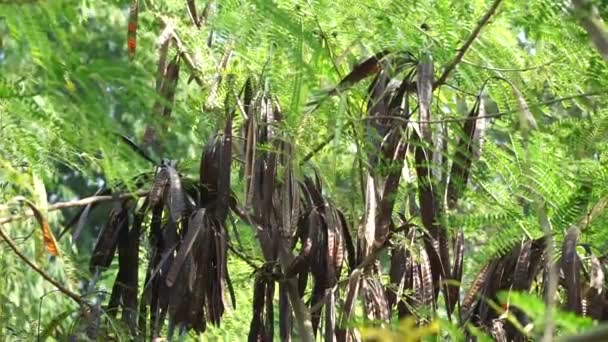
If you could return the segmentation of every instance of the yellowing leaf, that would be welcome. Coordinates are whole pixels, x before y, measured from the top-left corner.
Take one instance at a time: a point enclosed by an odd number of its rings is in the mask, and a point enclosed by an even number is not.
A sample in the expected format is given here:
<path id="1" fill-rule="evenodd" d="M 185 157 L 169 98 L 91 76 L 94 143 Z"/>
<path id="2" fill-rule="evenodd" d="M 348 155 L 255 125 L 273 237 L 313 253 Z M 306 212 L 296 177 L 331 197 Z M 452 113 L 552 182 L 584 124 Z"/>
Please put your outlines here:
<path id="1" fill-rule="evenodd" d="M 376 328 L 360 328 L 360 332 L 362 336 L 363 341 L 371 341 L 386 342 L 390 342 L 397 341 L 397 334 L 396 334 L 388 329 Z"/>
<path id="2" fill-rule="evenodd" d="M 43 237 L 44 245 L 49 253 L 52 255 L 57 256 L 59 255 L 59 253 L 55 240 L 54 236 L 49 226 L 48 222 L 39 209 L 35 206 L 36 205 L 27 199 L 23 199 L 33 212 L 35 217 L 39 224 L 41 228 Z"/>
<path id="3" fill-rule="evenodd" d="M 67 90 L 71 93 L 75 93 L 76 91 L 76 87 L 74 83 L 73 83 L 68 74 L 65 74 L 64 77 L 65 84 L 64 85 Z"/>
<path id="4" fill-rule="evenodd" d="M 368 328 L 364 327 L 360 329 L 363 341 L 397 342 L 414 342 L 419 341 L 425 337 L 434 335 L 439 332 L 440 326 L 439 321 L 434 321 L 427 325 L 417 326 L 414 317 L 409 317 L 400 321 L 399 325 L 395 331 L 388 328 Z"/>

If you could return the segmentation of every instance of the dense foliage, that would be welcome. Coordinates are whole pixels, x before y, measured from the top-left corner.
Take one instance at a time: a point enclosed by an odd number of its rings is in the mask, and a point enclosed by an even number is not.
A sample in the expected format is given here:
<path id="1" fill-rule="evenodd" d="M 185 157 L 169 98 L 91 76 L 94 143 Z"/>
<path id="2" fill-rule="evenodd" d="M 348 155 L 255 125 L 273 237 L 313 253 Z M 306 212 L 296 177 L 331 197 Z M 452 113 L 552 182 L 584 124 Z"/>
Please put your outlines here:
<path id="1" fill-rule="evenodd" d="M 0 1 L 0 275 L 0 339 L 107 339 L 120 340 L 181 337 L 254 341 L 281 340 L 436 339 L 525 340 L 603 331 L 593 327 L 608 318 L 605 269 L 608 264 L 605 206 L 608 202 L 608 35 L 601 20 L 608 12 L 603 1 L 429 1 L 193 1 L 64 1 Z"/>

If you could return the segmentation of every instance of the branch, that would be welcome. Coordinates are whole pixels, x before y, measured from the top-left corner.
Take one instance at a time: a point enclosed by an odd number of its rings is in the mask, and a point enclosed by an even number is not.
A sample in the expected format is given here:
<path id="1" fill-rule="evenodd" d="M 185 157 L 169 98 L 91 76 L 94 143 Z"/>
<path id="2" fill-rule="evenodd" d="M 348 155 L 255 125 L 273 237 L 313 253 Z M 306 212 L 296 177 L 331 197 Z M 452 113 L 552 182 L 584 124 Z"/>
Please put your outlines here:
<path id="1" fill-rule="evenodd" d="M 79 304 L 88 306 L 94 309 L 94 306 L 83 299 L 78 295 L 65 287 L 51 277 L 40 268 L 32 262 L 23 254 L 19 250 L 15 244 L 9 236 L 2 229 L 0 223 L 0 237 L 2 237 L 17 256 L 21 259 L 36 272 L 42 276 L 43 278 L 54 286 L 60 291 L 72 299 Z"/>
<path id="2" fill-rule="evenodd" d="M 17 94 L 0 95 L 0 99 L 20 99 L 32 97 L 43 94 L 40 92 L 37 92 L 33 93 L 21 94 L 15 93 Z"/>
<path id="3" fill-rule="evenodd" d="M 552 235 L 553 228 L 547 216 L 544 202 L 540 202 L 543 200 L 538 200 L 536 204 L 537 206 L 537 214 L 539 223 L 542 228 L 547 240 L 545 248 L 546 259 L 546 266 L 548 270 L 545 303 L 546 308 L 544 321 L 545 325 L 544 332 L 541 341 L 544 342 L 548 342 L 553 341 L 553 336 L 555 328 L 554 313 L 555 299 L 555 295 L 557 292 L 559 278 L 557 266 L 557 263 L 553 262 L 555 256 L 553 243 L 554 243 L 553 233 Z"/>
<path id="4" fill-rule="evenodd" d="M 339 281 L 335 286 L 331 288 L 326 290 L 324 297 L 311 307 L 310 312 L 314 313 L 321 309 L 331 294 L 337 290 L 339 286 L 344 285 L 350 282 L 351 278 L 353 278 L 355 274 L 359 274 L 375 262 L 383 251 L 390 246 L 390 239 L 393 235 L 402 231 L 406 228 L 410 228 L 413 227 L 408 225 L 403 227 L 400 229 L 396 229 L 390 232 L 384 243 L 383 243 L 374 249 L 372 251 L 356 268 L 352 269 L 349 276 Z"/>
<path id="5" fill-rule="evenodd" d="M 438 124 L 456 122 L 462 122 L 482 119 L 487 118 L 494 118 L 517 112 L 517 110 L 510 111 L 473 117 L 450 118 L 435 120 L 410 120 L 399 116 L 381 115 L 370 117 L 363 118 L 362 120 L 368 121 L 373 120 L 392 120 L 399 121 L 405 123 L 423 123 Z"/>
<path id="6" fill-rule="evenodd" d="M 472 117 L 449 118 L 437 120 L 410 120 L 400 116 L 380 115 L 362 118 L 364 121 L 385 119 L 398 121 L 406 123 L 421 123 L 438 124 L 458 122 L 464 122 L 468 121 L 500 117 L 518 112 L 519 112 L 519 109 L 480 116 Z M 591 92 L 573 95 L 557 98 L 547 101 L 529 105 L 530 108 L 541 107 L 539 106 L 548 105 L 582 97 L 588 97 L 602 95 L 608 93 L 608 91 L 600 91 L 598 92 Z M 300 163 L 302 165 L 309 161 L 314 155 L 320 151 L 334 139 L 335 135 L 331 134 L 323 141 L 313 148 L 313 150 L 303 157 Z"/>
<path id="7" fill-rule="evenodd" d="M 491 71 L 508 72 L 523 72 L 530 71 L 542 68 L 554 63 L 555 62 L 559 60 L 561 58 L 557 58 L 542 64 L 529 67 L 521 68 L 497 68 L 479 64 L 468 61 L 464 59 L 462 59 L 462 63 L 470 65 L 476 67 Z"/>
<path id="8" fill-rule="evenodd" d="M 587 331 L 582 332 L 575 335 L 566 336 L 560 338 L 556 340 L 559 342 L 579 342 L 602 341 L 608 341 L 608 324 L 601 324 Z"/>
<path id="9" fill-rule="evenodd" d="M 232 57 L 233 53 L 232 47 L 228 44 L 226 44 L 218 69 L 214 78 L 213 84 L 211 85 L 209 95 L 207 99 L 204 104 L 204 110 L 209 111 L 217 107 L 215 102 L 218 96 L 221 84 L 223 79 L 223 75 Z"/>
<path id="10" fill-rule="evenodd" d="M 203 79 L 200 76 L 200 70 L 198 66 L 195 62 L 193 58 L 190 54 L 185 48 L 182 42 L 178 36 L 175 30 L 172 37 L 176 45 L 177 49 L 179 53 L 190 70 L 191 72 L 191 77 L 196 81 L 199 86 L 203 87 L 204 85 Z"/>
<path id="11" fill-rule="evenodd" d="M 287 290 L 287 294 L 292 307 L 297 326 L 298 333 L 301 341 L 306 342 L 315 342 L 315 336 L 312 324 L 310 311 L 299 294 L 297 281 L 292 278 L 290 279 L 286 279 L 285 284 Z M 293 256 L 290 250 L 283 244 L 281 244 L 279 252 L 279 260 L 284 270 L 286 270 L 293 260 Z"/>
<path id="12" fill-rule="evenodd" d="M 311 159 L 314 155 L 320 151 L 335 138 L 335 134 L 331 134 L 322 142 L 315 147 L 314 147 L 312 151 L 305 155 L 301 161 L 300 164 L 304 164 Z"/>
<path id="13" fill-rule="evenodd" d="M 485 116 L 468 117 L 450 118 L 435 120 L 410 120 L 400 116 L 381 115 L 363 118 L 362 120 L 375 120 L 386 119 L 398 121 L 406 123 L 423 123 L 438 124 L 456 122 L 463 122 L 488 118 L 495 118 L 519 112 L 519 108 L 518 109 L 510 110 L 493 114 L 483 115 Z M 549 105 L 561 102 L 578 98 L 597 96 L 608 93 L 608 89 L 603 91 L 591 92 L 571 95 L 533 104 L 529 104 L 529 108 L 541 107 L 539 106 Z"/>
<path id="14" fill-rule="evenodd" d="M 443 84 L 447 87 L 462 93 L 469 96 L 474 97 L 478 97 L 478 94 L 467 91 L 460 88 L 454 85 L 447 83 Z"/>
<path id="15" fill-rule="evenodd" d="M 196 81 L 199 86 L 203 87 L 204 85 L 203 79 L 200 76 L 200 70 L 198 66 L 195 62 L 192 56 L 185 48 L 183 43 L 179 37 L 177 32 L 174 27 L 172 23 L 161 16 L 157 15 L 155 16 L 160 20 L 164 27 L 169 27 L 168 31 L 171 32 L 171 38 L 175 42 L 178 52 L 185 62 L 191 72 L 191 77 Z"/>
<path id="16" fill-rule="evenodd" d="M 232 252 L 240 259 L 244 262 L 255 271 L 259 270 L 263 267 L 255 264 L 252 260 L 253 258 L 240 251 L 236 248 L 229 242 L 228 243 L 228 249 Z"/>
<path id="17" fill-rule="evenodd" d="M 468 39 L 458 51 L 458 53 L 450 63 L 446 67 L 443 73 L 439 78 L 433 85 L 433 90 L 445 83 L 449 75 L 456 67 L 461 61 L 463 57 L 472 44 L 479 34 L 481 30 L 488 22 L 502 1 L 503 0 L 495 0 L 489 9 L 479 21 L 476 28 L 472 31 Z"/>
<path id="18" fill-rule="evenodd" d="M 111 201 L 117 199 L 121 200 L 124 199 L 136 197 L 142 197 L 147 196 L 148 192 L 146 191 L 140 191 L 130 194 L 123 194 L 116 197 L 112 196 L 94 196 L 77 200 L 65 202 L 59 202 L 49 206 L 47 211 L 53 211 L 68 208 L 85 206 L 93 203 L 100 202 L 106 202 Z M 0 217 L 0 225 L 14 221 L 26 219 L 34 216 L 34 213 L 30 210 L 24 214 L 5 217 Z M 7 205 L 0 205 L 0 211 L 9 209 Z"/>
<path id="19" fill-rule="evenodd" d="M 598 217 L 603 212 L 605 208 L 608 203 L 608 196 L 604 196 L 606 197 L 601 198 L 593 207 L 589 213 L 583 218 L 579 224 L 582 230 L 586 229 L 594 219 Z"/>
<path id="20" fill-rule="evenodd" d="M 601 17 L 599 16 L 597 8 L 588 0 L 573 0 L 572 2 L 579 18 L 580 24 L 587 32 L 596 49 L 607 63 L 608 61 L 608 33 L 605 27 L 605 25 Z"/>
<path id="21" fill-rule="evenodd" d="M 299 335 L 301 341 L 306 342 L 315 342 L 315 337 L 312 325 L 310 311 L 299 295 L 298 284 L 294 278 L 285 279 L 284 283 L 286 287 L 290 303 L 291 303 Z M 282 270 L 286 270 L 293 261 L 293 256 L 291 250 L 286 245 L 284 240 L 280 240 L 278 244 L 278 260 L 281 264 Z M 232 205 L 231 208 L 235 214 L 251 227 L 260 227 L 256 222 L 258 220 L 242 210 L 236 205 Z M 261 235 L 257 235 L 263 251 L 268 242 L 263 239 Z"/>

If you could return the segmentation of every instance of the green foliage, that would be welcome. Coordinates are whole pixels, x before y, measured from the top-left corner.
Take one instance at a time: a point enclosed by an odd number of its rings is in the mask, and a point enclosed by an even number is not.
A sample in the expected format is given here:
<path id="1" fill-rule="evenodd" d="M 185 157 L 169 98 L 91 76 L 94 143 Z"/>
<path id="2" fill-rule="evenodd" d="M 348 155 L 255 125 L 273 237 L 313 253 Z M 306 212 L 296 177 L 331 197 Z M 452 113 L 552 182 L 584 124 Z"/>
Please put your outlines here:
<path id="1" fill-rule="evenodd" d="M 17 195 L 36 199 L 35 173 L 43 180 L 50 203 L 86 196 L 102 184 L 133 186 L 133 177 L 151 168 L 116 136 L 121 133 L 139 143 L 147 127 L 154 128 L 163 144 L 162 152 L 146 147 L 151 154 L 180 161 L 180 173 L 196 174 L 202 146 L 223 122 L 223 98 L 233 90 L 223 82 L 212 97 L 218 77 L 233 76 L 238 87 L 253 74 L 279 98 L 285 118 L 281 128 L 295 143 L 295 158 L 300 160 L 333 134 L 335 138 L 298 171 L 302 175 L 314 168 L 322 171 L 326 194 L 346 212 L 347 220 L 357 226 L 363 214 L 362 165 L 367 165 L 362 110 L 367 100 L 366 84 L 356 85 L 348 95 L 328 99 L 312 114 L 307 105 L 325 89 L 336 85 L 357 61 L 383 49 L 432 54 L 439 75 L 488 7 L 487 1 L 340 1 L 233 0 L 211 5 L 209 21 L 198 30 L 190 21 L 183 1 L 141 1 L 136 59 L 129 60 L 125 51 L 129 1 L 64 1 L 0 4 L 0 204 L 9 203 Z M 605 94 L 608 87 L 608 68 L 591 46 L 565 1 L 533 0 L 504 2 L 490 25 L 485 28 L 445 86 L 441 87 L 433 101 L 434 120 L 463 117 L 458 103 L 472 103 L 483 88 L 501 116 L 494 119 L 480 161 L 473 166 L 473 177 L 458 209 L 448 212 L 445 220 L 450 230 L 464 229 L 466 240 L 466 270 L 478 269 L 494 256 L 505 254 L 524 237 L 539 238 L 543 233 L 530 202 L 540 198 L 545 204 L 558 244 L 567 228 L 580 222 L 596 203 L 608 195 L 608 109 Z M 54 292 L 41 299 L 52 288 L 16 258 L 0 241 L 0 335 L 18 339 L 27 336 L 66 336 L 74 329 L 70 322 L 76 315 L 69 300 Z M 60 242 L 61 257 L 52 261 L 41 255 L 32 240 L 19 238 L 39 233 L 33 222 L 18 222 L 2 225 L 28 257 L 40 263 L 49 273 L 77 292 L 89 274 L 84 270 L 101 218 L 93 218 L 81 242 L 73 246 L 67 237 Z M 183 66 L 170 119 L 158 116 L 152 109 L 159 96 L 155 90 L 158 50 L 156 41 L 163 28 L 163 20 L 173 22 L 185 48 L 197 63 L 195 72 Z M 237 288 L 238 305 L 224 325 L 210 329 L 207 337 L 230 340 L 243 337 L 249 326 L 252 286 L 249 266 L 235 258 L 230 260 L 230 271 Z M 509 85 L 496 78 L 505 77 L 520 89 L 540 127 L 527 140 L 516 130 L 518 105 Z M 608 248 L 607 216 L 601 214 L 583 229 L 582 241 L 600 251 Z M 508 300 L 533 317 L 541 317 L 541 302 L 513 292 Z M 564 332 L 573 332 L 589 326 L 589 321 L 558 314 L 556 318 Z M 411 183 L 400 187 L 395 212 L 408 213 L 408 196 L 416 187 Z M 56 235 L 72 213 L 49 212 L 49 220 Z M 261 256 L 253 234 L 242 234 L 247 255 Z M 0 210 L 0 218 L 23 210 L 11 203 L 10 211 Z M 242 176 L 234 174 L 235 193 L 243 189 Z M 447 136 L 449 153 L 454 151 L 458 136 Z M 187 79 L 194 73 L 203 79 L 202 88 Z M 224 70 L 219 65 L 228 52 L 233 56 Z M 108 291 L 114 274 L 101 281 Z M 169 58 L 181 52 L 169 48 Z M 213 31 L 212 46 L 206 42 Z M 447 124 L 452 129 L 461 122 Z"/>
<path id="2" fill-rule="evenodd" d="M 517 292 L 503 292 L 499 294 L 501 302 L 509 305 L 509 307 L 517 307 L 527 314 L 531 319 L 530 325 L 532 337 L 538 338 L 542 336 L 546 315 L 546 307 L 542 299 L 534 295 Z M 582 331 L 593 327 L 593 320 L 587 317 L 580 317 L 575 314 L 557 309 L 554 313 L 554 322 L 561 333 L 570 334 Z"/>

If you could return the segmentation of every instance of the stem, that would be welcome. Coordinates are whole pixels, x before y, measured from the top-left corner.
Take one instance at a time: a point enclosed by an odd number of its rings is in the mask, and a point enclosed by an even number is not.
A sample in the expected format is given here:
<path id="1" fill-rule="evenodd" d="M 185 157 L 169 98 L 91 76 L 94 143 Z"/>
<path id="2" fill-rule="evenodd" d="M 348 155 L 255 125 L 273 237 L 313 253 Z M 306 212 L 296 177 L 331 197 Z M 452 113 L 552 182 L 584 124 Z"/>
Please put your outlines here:
<path id="1" fill-rule="evenodd" d="M 309 311 L 299 294 L 297 280 L 293 279 L 286 279 L 284 283 L 286 287 L 288 295 L 293 311 L 294 316 L 296 320 L 300 341 L 307 342 L 314 342 L 315 338 L 312 326 L 310 311 Z M 291 252 L 288 248 L 288 240 L 279 239 L 279 261 L 283 270 L 286 270 L 293 261 L 293 256 Z M 231 207 L 234 213 L 245 222 L 252 227 L 256 227 L 259 225 L 255 222 L 255 218 L 252 217 L 235 205 Z M 258 237 L 263 249 L 266 244 L 259 235 Z"/>
<path id="2" fill-rule="evenodd" d="M 576 335 L 563 337 L 556 340 L 559 342 L 576 342 L 607 341 L 608 339 L 608 324 L 601 324 L 588 331 L 582 332 Z"/>
<path id="3" fill-rule="evenodd" d="M 549 270 L 547 283 L 546 300 L 545 325 L 544 333 L 541 342 L 549 342 L 553 341 L 553 333 L 555 329 L 555 322 L 553 318 L 555 302 L 555 295 L 557 291 L 558 274 L 557 265 L 553 260 L 554 249 L 553 242 L 552 228 L 547 218 L 545 208 L 540 205 L 538 210 L 540 223 L 543 228 L 547 240 L 546 242 L 545 253 L 547 260 L 547 266 Z"/>
<path id="4" fill-rule="evenodd" d="M 217 71 L 215 76 L 214 81 L 210 88 L 211 89 L 208 97 L 205 103 L 205 110 L 211 110 L 216 107 L 215 103 L 222 83 L 224 73 L 228 65 L 233 54 L 233 52 L 229 42 L 226 46 Z"/>
<path id="5" fill-rule="evenodd" d="M 454 122 L 463 122 L 480 119 L 501 117 L 506 115 L 520 112 L 519 108 L 512 110 L 482 116 L 470 117 L 449 118 L 437 120 L 410 120 L 400 116 L 380 115 L 364 118 L 361 120 L 371 120 L 388 119 L 408 123 L 421 123 L 438 124 Z M 549 105 L 565 101 L 583 97 L 599 96 L 608 93 L 608 91 L 598 91 L 596 92 L 591 92 L 578 94 L 557 98 L 547 101 L 529 104 L 529 108 L 541 107 L 539 106 Z"/>
<path id="6" fill-rule="evenodd" d="M 370 117 L 363 118 L 362 120 L 368 121 L 373 120 L 392 120 L 399 121 L 405 123 L 421 123 L 440 124 L 454 122 L 462 122 L 482 119 L 487 118 L 494 118 L 517 112 L 516 110 L 512 111 L 504 112 L 499 113 L 473 117 L 451 118 L 444 119 L 438 120 L 410 120 L 399 116 L 381 115 Z"/>
<path id="7" fill-rule="evenodd" d="M 502 1 L 503 0 L 495 0 L 491 6 L 480 20 L 475 28 L 471 33 L 468 39 L 458 51 L 458 53 L 450 63 L 446 67 L 443 73 L 439 78 L 434 84 L 432 89 L 435 89 L 445 83 L 449 75 L 456 67 L 462 60 L 465 54 L 479 34 L 481 30 L 488 22 Z"/>
<path id="8" fill-rule="evenodd" d="M 10 237 L 3 230 L 0 224 L 0 237 L 2 237 L 17 256 L 21 259 L 36 272 L 42 276 L 43 278 L 54 286 L 60 291 L 72 299 L 79 304 L 88 306 L 94 309 L 94 306 L 84 300 L 80 296 L 66 288 L 51 277 L 40 268 L 27 258 L 17 247 Z"/>
<path id="9" fill-rule="evenodd" d="M 121 200 L 124 199 L 136 197 L 142 197 L 147 196 L 148 192 L 146 191 L 140 191 L 135 193 L 129 194 L 123 194 L 117 197 L 109 196 L 93 196 L 86 198 L 78 200 L 63 202 L 59 202 L 49 206 L 47 211 L 53 211 L 68 208 L 75 207 L 79 207 L 88 205 L 92 203 L 101 202 L 106 202 L 114 200 L 117 198 Z M 14 221 L 19 220 L 26 219 L 34 216 L 34 213 L 30 210 L 24 214 L 11 216 L 0 218 L 0 225 Z M 0 211 L 9 209 L 7 205 L 3 206 L 0 206 Z"/>
<path id="10" fill-rule="evenodd" d="M 320 151 L 335 138 L 335 134 L 332 133 L 322 142 L 315 147 L 314 147 L 312 151 L 305 155 L 299 164 L 303 164 L 310 160 L 314 155 Z"/>
<path id="11" fill-rule="evenodd" d="M 310 316 L 310 312 L 300 297 L 297 288 L 297 284 L 294 279 L 290 279 L 285 282 L 286 287 L 291 305 L 292 305 L 294 316 L 297 323 L 300 341 L 305 342 L 314 342 L 315 340 L 312 324 Z"/>
<path id="12" fill-rule="evenodd" d="M 379 115 L 370 117 L 363 118 L 362 120 L 372 120 L 387 119 L 404 122 L 405 123 L 421 123 L 438 124 L 454 122 L 461 122 L 491 118 L 501 117 L 513 113 L 519 112 L 519 109 L 481 116 L 457 118 L 449 118 L 438 120 L 411 120 L 397 116 L 383 116 Z M 567 96 L 554 99 L 547 101 L 529 105 L 530 108 L 539 107 L 544 105 L 548 105 L 582 97 L 588 97 L 601 95 L 607 93 L 608 91 L 601 91 L 599 92 L 591 92 Z M 315 146 L 311 152 L 304 156 L 300 163 L 303 164 L 310 160 L 314 155 L 320 151 L 336 137 L 332 134 L 319 144 L 320 145 Z"/>
<path id="13" fill-rule="evenodd" d="M 291 278 L 292 279 L 286 279 L 285 283 L 291 305 L 292 305 L 294 315 L 297 325 L 300 341 L 305 342 L 315 342 L 315 337 L 312 325 L 310 312 L 303 301 L 299 294 L 298 285 L 295 279 Z M 292 262 L 293 256 L 286 246 L 285 241 L 281 241 L 279 260 L 282 266 L 283 270 L 286 270 Z"/>
<path id="14" fill-rule="evenodd" d="M 177 32 L 174 32 L 173 37 L 172 37 L 176 44 L 177 49 L 179 53 L 190 70 L 191 71 L 191 75 L 198 85 L 202 87 L 204 86 L 204 82 L 200 75 L 200 69 L 195 62 L 193 58 L 190 54 L 185 48 L 180 38 L 178 37 Z"/>
<path id="15" fill-rule="evenodd" d="M 254 262 L 252 262 L 253 257 L 249 256 L 235 248 L 231 243 L 228 243 L 228 249 L 232 252 L 240 259 L 244 262 L 250 267 L 254 270 L 256 271 L 261 269 L 261 266 L 256 265 Z"/>
<path id="16" fill-rule="evenodd" d="M 468 61 L 464 59 L 462 59 L 462 63 L 470 65 L 476 67 L 491 71 L 506 72 L 523 72 L 530 71 L 542 68 L 547 66 L 559 60 L 559 58 L 557 58 L 545 63 L 539 65 L 523 68 L 497 68 L 479 64 Z"/>

